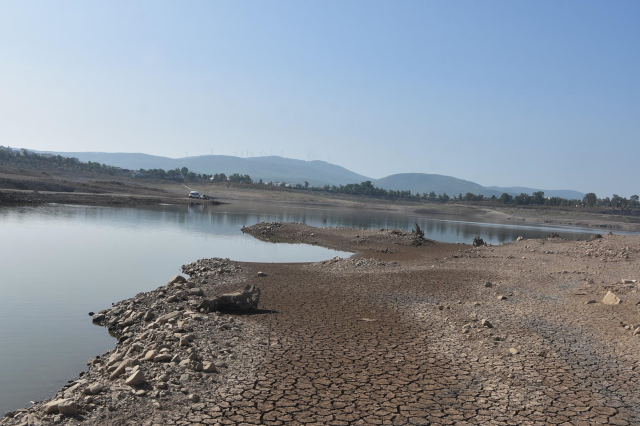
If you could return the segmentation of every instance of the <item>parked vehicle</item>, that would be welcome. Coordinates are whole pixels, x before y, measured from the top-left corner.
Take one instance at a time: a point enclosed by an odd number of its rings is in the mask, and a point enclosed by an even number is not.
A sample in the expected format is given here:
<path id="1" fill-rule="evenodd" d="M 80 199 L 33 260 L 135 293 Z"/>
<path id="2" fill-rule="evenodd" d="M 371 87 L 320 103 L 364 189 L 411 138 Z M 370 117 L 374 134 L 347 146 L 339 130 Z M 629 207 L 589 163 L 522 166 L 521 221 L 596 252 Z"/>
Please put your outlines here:
<path id="1" fill-rule="evenodd" d="M 200 198 L 200 193 L 197 191 L 191 191 L 189 194 L 189 198 L 196 198 L 196 199 Z"/>

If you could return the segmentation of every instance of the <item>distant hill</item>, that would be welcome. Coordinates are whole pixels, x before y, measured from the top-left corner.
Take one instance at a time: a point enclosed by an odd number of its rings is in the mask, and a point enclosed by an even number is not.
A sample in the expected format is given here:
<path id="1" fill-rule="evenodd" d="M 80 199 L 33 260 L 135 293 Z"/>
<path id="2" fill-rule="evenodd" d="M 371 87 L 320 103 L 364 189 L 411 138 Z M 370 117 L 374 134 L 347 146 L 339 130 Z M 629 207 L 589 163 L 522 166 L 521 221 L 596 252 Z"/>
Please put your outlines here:
<path id="1" fill-rule="evenodd" d="M 372 181 L 373 185 L 389 190 L 411 190 L 412 192 L 427 193 L 433 191 L 437 194 L 446 193 L 451 196 L 470 192 L 474 194 L 482 194 L 485 190 L 485 188 L 476 183 L 448 176 L 434 174 L 412 173 L 394 174 L 381 179 Z"/>
<path id="2" fill-rule="evenodd" d="M 192 172 L 209 174 L 222 173 L 228 174 L 237 173 L 250 175 L 254 180 L 261 179 L 266 182 L 273 181 L 281 181 L 304 184 L 307 180 L 312 186 L 335 185 L 354 183 L 358 183 L 372 179 L 347 170 L 342 167 L 322 161 L 305 161 L 285 158 L 278 156 L 272 156 L 241 158 L 232 156 L 212 155 L 179 158 L 175 159 L 139 153 L 66 152 L 47 152 L 56 155 L 75 157 L 82 161 L 91 161 L 134 170 L 162 168 L 166 170 L 186 167 Z"/>
<path id="3" fill-rule="evenodd" d="M 186 167 L 193 172 L 210 174 L 221 173 L 230 174 L 235 173 L 248 174 L 255 180 L 261 179 L 266 182 L 273 181 L 282 181 L 302 184 L 307 180 L 312 186 L 341 185 L 370 181 L 376 186 L 389 190 L 408 190 L 422 194 L 433 191 L 437 194 L 446 193 L 451 196 L 465 193 L 482 194 L 488 197 L 494 195 L 498 197 L 505 192 L 515 196 L 521 193 L 531 194 L 538 191 L 543 191 L 545 196 L 583 199 L 584 193 L 571 190 L 545 190 L 523 187 L 499 187 L 495 186 L 485 187 L 473 182 L 453 177 L 435 174 L 413 173 L 396 174 L 380 179 L 373 179 L 353 172 L 345 168 L 322 161 L 305 161 L 272 156 L 242 158 L 222 155 L 210 155 L 180 158 L 176 159 L 139 153 L 66 152 L 47 152 L 53 154 L 77 158 L 85 162 L 90 161 L 135 170 L 161 168 L 165 170 Z"/>
<path id="4" fill-rule="evenodd" d="M 536 189 L 524 187 L 500 187 L 493 186 L 484 188 L 488 191 L 492 191 L 489 196 L 497 192 L 499 197 L 504 192 L 514 196 L 524 193 L 531 195 L 535 192 L 541 191 L 545 193 L 545 197 L 559 197 L 567 199 L 582 199 L 586 194 L 572 190 L 550 190 Z"/>

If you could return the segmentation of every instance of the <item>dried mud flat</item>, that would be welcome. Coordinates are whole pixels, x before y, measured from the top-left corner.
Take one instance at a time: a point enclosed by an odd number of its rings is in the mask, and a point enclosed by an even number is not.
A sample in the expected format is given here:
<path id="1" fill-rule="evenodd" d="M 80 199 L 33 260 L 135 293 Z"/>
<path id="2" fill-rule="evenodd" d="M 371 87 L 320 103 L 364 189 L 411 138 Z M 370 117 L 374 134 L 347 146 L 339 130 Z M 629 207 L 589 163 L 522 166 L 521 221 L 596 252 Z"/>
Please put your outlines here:
<path id="1" fill-rule="evenodd" d="M 523 240 L 500 246 L 473 247 L 424 241 L 409 233 L 395 230 L 321 229 L 298 224 L 262 223 L 243 230 L 263 240 L 277 242 L 302 242 L 358 252 L 352 259 L 335 259 L 309 264 L 267 264 L 239 263 L 218 259 L 200 261 L 186 267 L 191 277 L 186 283 L 176 282 L 117 304 L 99 319 L 121 336 L 116 350 L 92 361 L 87 373 L 54 396 L 76 404 L 77 415 L 44 414 L 48 400 L 4 418 L 0 424 L 112 424 L 171 425 L 212 424 L 321 424 L 340 425 L 363 424 L 638 424 L 640 407 L 637 395 L 640 340 L 638 294 L 640 237 L 608 235 L 592 241 L 571 242 L 559 239 Z M 198 312 L 203 298 L 249 284 L 261 287 L 260 312 L 245 316 Z M 610 305 L 601 302 L 610 291 L 622 302 Z"/>

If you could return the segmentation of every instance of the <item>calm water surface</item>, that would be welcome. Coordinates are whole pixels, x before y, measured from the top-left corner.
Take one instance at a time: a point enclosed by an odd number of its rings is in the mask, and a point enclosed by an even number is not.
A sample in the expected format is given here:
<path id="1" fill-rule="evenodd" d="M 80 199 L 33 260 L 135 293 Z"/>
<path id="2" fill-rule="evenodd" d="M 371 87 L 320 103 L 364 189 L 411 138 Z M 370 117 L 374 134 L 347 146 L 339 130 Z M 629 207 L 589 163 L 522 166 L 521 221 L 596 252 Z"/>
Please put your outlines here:
<path id="1" fill-rule="evenodd" d="M 109 307 L 112 303 L 165 284 L 170 277 L 180 272 L 180 266 L 200 258 L 225 257 L 240 261 L 265 262 L 292 262 L 317 261 L 336 256 L 346 257 L 351 254 L 313 246 L 264 243 L 243 234 L 240 227 L 263 221 L 303 222 L 315 226 L 338 226 L 368 228 L 395 228 L 411 230 L 416 222 L 425 230 L 426 237 L 440 241 L 468 243 L 477 235 L 494 244 L 512 241 L 521 235 L 527 238 L 541 238 L 554 231 L 570 239 L 585 238 L 598 230 L 565 227 L 529 226 L 499 223 L 475 223 L 430 218 L 422 215 L 343 209 L 270 206 L 238 203 L 218 206 L 165 206 L 136 208 L 117 208 L 53 205 L 33 207 L 16 206 L 0 208 L 0 372 L 0 413 L 29 405 L 29 400 L 40 400 L 51 395 L 65 383 L 86 369 L 86 360 L 115 347 L 115 341 L 105 329 L 92 325 L 87 313 Z"/>

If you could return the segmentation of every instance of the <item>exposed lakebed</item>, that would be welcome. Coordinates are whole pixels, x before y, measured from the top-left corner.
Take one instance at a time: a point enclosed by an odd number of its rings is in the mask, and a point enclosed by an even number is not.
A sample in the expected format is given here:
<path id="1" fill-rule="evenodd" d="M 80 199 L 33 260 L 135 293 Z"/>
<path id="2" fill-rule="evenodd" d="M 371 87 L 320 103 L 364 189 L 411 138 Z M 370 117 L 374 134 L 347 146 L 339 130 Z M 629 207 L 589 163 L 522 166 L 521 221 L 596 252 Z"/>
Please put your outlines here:
<path id="1" fill-rule="evenodd" d="M 411 214 L 393 214 L 382 211 L 368 212 L 360 210 L 235 204 L 216 206 L 168 206 L 133 208 L 120 208 L 48 205 L 33 207 L 17 206 L 0 208 L 0 256 L 3 274 L 0 284 L 0 375 L 0 413 L 28 405 L 28 400 L 39 400 L 50 395 L 85 368 L 86 360 L 113 348 L 115 341 L 106 331 L 93 326 L 87 313 L 110 307 L 111 303 L 163 285 L 169 277 L 179 272 L 181 265 L 200 258 L 225 257 L 239 261 L 272 262 L 296 262 L 315 261 L 349 254 L 313 246 L 264 243 L 241 233 L 241 227 L 263 221 L 303 222 L 313 226 L 332 226 L 411 229 L 416 221 L 426 231 L 426 237 L 442 241 L 470 243 L 475 235 L 481 235 L 488 243 L 510 242 L 521 235 L 528 238 L 544 237 L 552 231 L 574 239 L 588 237 L 591 230 L 571 228 L 524 226 L 509 224 L 485 224 L 437 219 Z"/>

